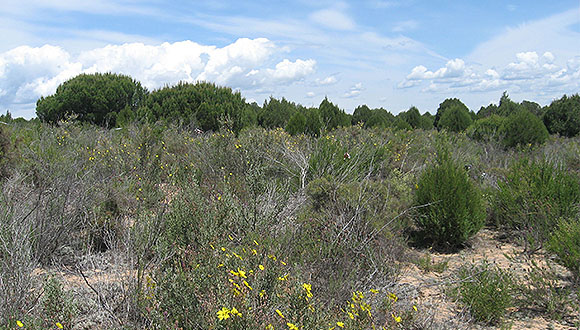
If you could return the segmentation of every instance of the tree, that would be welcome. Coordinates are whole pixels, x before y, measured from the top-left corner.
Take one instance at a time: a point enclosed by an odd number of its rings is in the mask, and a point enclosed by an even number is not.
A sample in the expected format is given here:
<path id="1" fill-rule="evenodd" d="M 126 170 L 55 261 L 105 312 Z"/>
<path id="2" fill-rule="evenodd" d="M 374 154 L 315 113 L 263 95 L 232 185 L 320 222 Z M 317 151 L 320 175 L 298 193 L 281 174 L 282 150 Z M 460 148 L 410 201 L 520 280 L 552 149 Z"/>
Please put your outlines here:
<path id="1" fill-rule="evenodd" d="M 576 136 L 580 131 L 580 96 L 576 94 L 568 98 L 565 94 L 561 99 L 553 101 L 548 107 L 543 117 L 543 121 L 550 133 L 555 134 L 559 134 L 563 136 L 570 137 Z"/>
<path id="2" fill-rule="evenodd" d="M 298 106 L 294 103 L 287 101 L 284 97 L 280 100 L 270 97 L 269 101 L 265 101 L 261 111 L 258 114 L 258 122 L 261 127 L 268 128 L 285 127 L 288 121 L 298 110 Z"/>
<path id="3" fill-rule="evenodd" d="M 438 129 L 440 129 L 441 128 L 439 122 L 444 113 L 449 109 L 453 107 L 457 107 L 461 109 L 465 110 L 465 112 L 469 113 L 469 110 L 466 105 L 462 103 L 459 99 L 455 98 L 450 98 L 452 99 L 447 99 L 442 102 L 439 106 L 439 107 L 435 116 L 433 125 Z"/>
<path id="4" fill-rule="evenodd" d="M 400 118 L 406 122 L 414 129 L 418 128 L 422 128 L 421 117 L 419 110 L 415 107 L 413 105 L 410 109 L 405 112 L 401 112 L 399 115 Z"/>
<path id="5" fill-rule="evenodd" d="M 288 122 L 285 129 L 289 134 L 294 135 L 305 133 L 306 129 L 306 118 L 302 113 L 298 112 L 296 112 L 288 121 Z"/>
<path id="6" fill-rule="evenodd" d="M 508 94 L 507 91 L 504 91 L 500 99 L 499 105 L 497 110 L 497 114 L 507 117 L 520 111 L 520 110 L 524 108 L 519 104 L 515 102 L 510 99 Z"/>
<path id="7" fill-rule="evenodd" d="M 362 123 L 366 128 L 366 123 L 367 123 L 372 114 L 372 110 L 366 105 L 363 105 L 356 107 L 353 113 L 352 122 L 353 125 L 358 125 L 356 124 Z"/>
<path id="8" fill-rule="evenodd" d="M 50 96 L 40 98 L 37 102 L 36 112 L 39 119 L 45 122 L 54 123 L 64 119 L 67 115 L 75 115 L 79 121 L 86 122 L 108 127 L 115 126 L 117 114 L 127 107 L 134 111 L 141 105 L 148 92 L 140 83 L 128 76 L 124 75 L 108 73 L 96 73 L 94 74 L 82 74 L 71 79 L 58 86 L 55 94 Z"/>
<path id="9" fill-rule="evenodd" d="M 472 121 L 471 117 L 467 108 L 456 104 L 446 109 L 440 119 L 438 125 L 439 128 L 443 128 L 453 132 L 460 132 L 464 130 L 471 125 Z"/>
<path id="10" fill-rule="evenodd" d="M 326 130 L 330 130 L 334 129 L 338 127 L 351 125 L 351 120 L 349 116 L 342 110 L 332 103 L 325 97 L 325 98 L 321 103 L 319 107 L 320 115 L 324 126 Z"/>
<path id="11" fill-rule="evenodd" d="M 246 125 L 252 125 L 254 116 L 253 108 L 247 104 L 238 91 L 234 92 L 231 88 L 219 86 L 213 83 L 206 82 L 190 83 L 181 82 L 174 86 L 168 86 L 150 93 L 145 102 L 143 107 L 139 108 L 137 117 L 145 119 L 150 122 L 162 121 L 169 122 L 177 122 L 183 124 L 195 123 L 205 130 L 217 131 L 220 127 L 220 123 L 226 121 L 230 122 L 234 131 L 238 132 Z"/>
<path id="12" fill-rule="evenodd" d="M 522 108 L 521 110 L 511 115 L 507 118 L 502 126 L 500 134 L 503 136 L 503 144 L 507 147 L 515 147 L 519 145 L 538 144 L 544 143 L 547 139 L 549 135 L 545 126 L 541 120 L 530 112 Z"/>

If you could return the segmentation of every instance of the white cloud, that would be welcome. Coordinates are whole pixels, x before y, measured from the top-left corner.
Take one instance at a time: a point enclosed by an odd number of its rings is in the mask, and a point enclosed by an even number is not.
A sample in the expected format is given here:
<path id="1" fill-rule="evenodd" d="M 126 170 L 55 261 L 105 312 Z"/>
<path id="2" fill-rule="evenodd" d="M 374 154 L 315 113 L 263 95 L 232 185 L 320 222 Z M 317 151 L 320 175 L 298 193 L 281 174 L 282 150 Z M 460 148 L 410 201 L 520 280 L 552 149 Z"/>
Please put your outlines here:
<path id="1" fill-rule="evenodd" d="M 313 92 L 307 92 L 306 95 L 307 98 L 313 98 L 316 94 Z"/>
<path id="2" fill-rule="evenodd" d="M 451 78 L 463 76 L 465 68 L 465 64 L 463 60 L 459 59 L 455 59 L 447 62 L 445 67 L 441 68 L 434 72 L 428 71 L 426 67 L 422 65 L 417 66 L 412 69 L 411 73 L 407 76 L 407 80 L 423 80 L 428 79 Z"/>
<path id="3" fill-rule="evenodd" d="M 364 89 L 362 83 L 360 82 L 352 86 L 351 87 L 348 91 L 343 94 L 343 97 L 346 98 L 351 98 L 359 96 Z"/>
<path id="4" fill-rule="evenodd" d="M 425 66 L 421 65 L 414 67 L 404 80 L 398 83 L 398 88 L 409 88 L 421 85 L 426 81 L 430 84 L 421 91 L 428 92 L 447 91 L 451 90 L 460 91 L 483 92 L 504 89 L 523 91 L 543 91 L 548 89 L 563 88 L 562 93 L 577 90 L 580 86 L 580 57 L 575 57 L 568 60 L 566 67 L 556 65 L 557 59 L 549 50 L 540 56 L 534 51 L 515 53 L 515 61 L 508 63 L 502 67 L 490 67 L 486 68 L 475 64 L 466 65 L 462 59 L 455 59 L 447 62 L 445 66 L 434 71 L 428 70 Z"/>
<path id="5" fill-rule="evenodd" d="M 82 52 L 78 56 L 73 56 L 63 48 L 47 45 L 35 48 L 26 46 L 18 47 L 0 54 L 0 108 L 15 108 L 17 104 L 33 104 L 39 97 L 53 94 L 59 84 L 81 73 L 110 72 L 127 74 L 140 81 L 150 89 L 157 88 L 180 81 L 190 81 L 207 80 L 235 88 L 246 89 L 257 89 L 283 85 L 289 85 L 314 73 L 316 68 L 316 61 L 312 59 L 278 60 L 281 49 L 266 38 L 250 39 L 242 38 L 224 47 L 208 46 L 189 41 L 151 45 L 140 43 L 131 43 L 119 45 L 111 45 Z"/>
<path id="6" fill-rule="evenodd" d="M 347 30 L 353 30 L 356 26 L 355 22 L 348 16 L 343 12 L 339 10 L 335 9 L 325 9 L 314 12 L 310 15 L 310 19 L 316 23 L 331 29 L 344 31 Z"/>
<path id="7" fill-rule="evenodd" d="M 327 78 L 321 79 L 317 78 L 315 81 L 317 85 L 321 86 L 330 85 L 337 83 L 337 80 L 335 76 L 328 76 Z"/>

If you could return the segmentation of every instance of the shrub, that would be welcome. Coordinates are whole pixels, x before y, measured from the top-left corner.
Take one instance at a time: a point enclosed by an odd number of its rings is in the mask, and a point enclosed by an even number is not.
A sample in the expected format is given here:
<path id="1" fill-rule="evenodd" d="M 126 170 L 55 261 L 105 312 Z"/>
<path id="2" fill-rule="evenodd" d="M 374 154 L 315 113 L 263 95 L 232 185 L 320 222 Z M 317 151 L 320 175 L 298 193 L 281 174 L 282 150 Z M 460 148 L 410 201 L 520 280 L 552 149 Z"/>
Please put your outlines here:
<path id="1" fill-rule="evenodd" d="M 547 161 L 534 162 L 527 159 L 522 159 L 511 166 L 504 180 L 498 182 L 499 189 L 497 190 L 493 199 L 493 217 L 497 226 L 516 230 L 521 235 L 525 238 L 526 250 L 535 249 L 542 246 L 556 226 L 559 218 L 567 219 L 575 215 L 575 206 L 580 200 L 580 184 L 575 176 Z"/>
<path id="2" fill-rule="evenodd" d="M 550 133 L 568 137 L 576 136 L 580 131 L 580 94 L 576 94 L 568 98 L 565 94 L 561 99 L 553 101 L 548 108 L 543 117 L 543 121 Z"/>
<path id="3" fill-rule="evenodd" d="M 528 145 L 541 144 L 545 142 L 549 135 L 544 123 L 536 116 L 526 110 L 521 110 L 507 117 L 501 129 L 501 134 L 503 138 L 502 142 L 505 147 L 515 147 L 519 145 Z"/>
<path id="4" fill-rule="evenodd" d="M 461 132 L 471 125 L 472 119 L 467 108 L 456 105 L 454 105 L 446 109 L 441 116 L 438 123 L 438 127 L 453 132 Z"/>
<path id="5" fill-rule="evenodd" d="M 466 134 L 471 138 L 475 140 L 486 142 L 497 141 L 501 140 L 501 128 L 506 118 L 496 115 L 492 115 L 489 117 L 483 118 L 475 121 L 467 130 Z"/>
<path id="6" fill-rule="evenodd" d="M 49 276 L 44 285 L 44 294 L 42 302 L 45 319 L 45 326 L 50 327 L 54 324 L 59 323 L 66 328 L 72 328 L 72 321 L 77 312 L 75 304 L 69 292 L 65 291 L 61 282 L 54 276 Z"/>
<path id="7" fill-rule="evenodd" d="M 580 222 L 577 218 L 569 221 L 561 219 L 557 228 L 550 237 L 547 248 L 557 256 L 557 261 L 569 269 L 573 274 L 577 280 L 580 279 Z"/>
<path id="8" fill-rule="evenodd" d="M 484 207 L 480 192 L 470 179 L 462 167 L 453 162 L 447 150 L 439 150 L 436 163 L 424 171 L 419 180 L 416 192 L 416 202 L 418 212 L 417 225 L 419 229 L 419 236 L 423 243 L 432 243 L 436 245 L 454 248 L 463 244 L 468 239 L 479 231 L 483 225 L 485 220 Z"/>
<path id="9" fill-rule="evenodd" d="M 459 285 L 454 288 L 453 292 L 461 303 L 467 307 L 472 317 L 478 322 L 489 324 L 495 324 L 499 323 L 506 312 L 506 308 L 511 307 L 514 302 L 512 296 L 516 287 L 516 283 L 511 273 L 492 266 L 485 260 L 482 264 L 462 267 L 459 271 Z"/>

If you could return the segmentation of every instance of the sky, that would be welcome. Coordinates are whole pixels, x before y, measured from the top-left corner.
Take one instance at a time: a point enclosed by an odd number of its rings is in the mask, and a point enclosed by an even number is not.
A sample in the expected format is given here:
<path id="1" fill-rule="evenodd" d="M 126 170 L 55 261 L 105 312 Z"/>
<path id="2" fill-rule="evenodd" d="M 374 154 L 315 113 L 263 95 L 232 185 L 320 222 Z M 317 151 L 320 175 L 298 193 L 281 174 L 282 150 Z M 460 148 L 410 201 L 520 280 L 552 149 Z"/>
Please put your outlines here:
<path id="1" fill-rule="evenodd" d="M 458 97 L 472 110 L 497 102 L 505 90 L 514 101 L 530 100 L 545 105 L 565 94 L 580 93 L 580 0 L 475 1 L 427 0 L 273 1 L 259 0 L 231 1 L 91 0 L 0 0 L 0 112 L 10 111 L 14 117 L 35 117 L 35 104 L 39 97 L 53 94 L 60 84 L 81 73 L 110 72 L 130 75 L 151 91 L 181 81 L 209 81 L 238 90 L 247 101 L 261 104 L 270 97 L 283 98 L 307 106 L 318 106 L 325 97 L 349 113 L 362 103 L 374 108 L 382 107 L 396 114 L 415 105 L 422 112 L 434 113 L 445 98 Z"/>

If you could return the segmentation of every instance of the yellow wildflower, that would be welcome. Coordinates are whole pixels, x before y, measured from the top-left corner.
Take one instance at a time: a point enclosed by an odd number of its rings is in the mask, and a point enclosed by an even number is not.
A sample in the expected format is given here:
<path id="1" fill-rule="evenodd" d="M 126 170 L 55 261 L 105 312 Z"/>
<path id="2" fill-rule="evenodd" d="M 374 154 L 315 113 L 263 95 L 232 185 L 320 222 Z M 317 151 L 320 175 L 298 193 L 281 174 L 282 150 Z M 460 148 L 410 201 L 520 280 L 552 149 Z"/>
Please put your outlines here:
<path id="1" fill-rule="evenodd" d="M 16 322 L 17 326 L 22 328 L 24 325 L 21 321 L 17 320 Z"/>
<path id="2" fill-rule="evenodd" d="M 282 318 L 284 318 L 284 316 L 282 312 L 279 310 L 277 309 L 275 310 L 278 315 Z"/>
<path id="3" fill-rule="evenodd" d="M 342 322 L 338 322 L 336 323 L 338 327 L 339 325 L 339 327 L 344 328 L 344 323 Z"/>
<path id="4" fill-rule="evenodd" d="M 259 266 L 258 266 L 260 270 L 264 270 L 266 268 L 264 266 L 260 264 Z"/>
<path id="5" fill-rule="evenodd" d="M 290 330 L 299 330 L 299 328 L 295 325 L 291 323 L 288 322 L 287 325 L 288 326 Z"/>
<path id="6" fill-rule="evenodd" d="M 63 329 L 63 325 L 61 323 L 57 322 L 55 324 L 59 329 Z"/>
<path id="7" fill-rule="evenodd" d="M 394 318 L 395 322 L 399 323 L 403 320 L 402 319 L 400 316 L 396 316 L 393 312 L 392 317 Z"/>
<path id="8" fill-rule="evenodd" d="M 228 308 L 224 307 L 219 311 L 218 310 L 217 314 L 219 320 L 224 320 L 229 318 L 230 316 L 230 310 Z"/>
<path id="9" fill-rule="evenodd" d="M 231 309 L 230 313 L 235 316 L 242 317 L 242 315 L 235 307 Z"/>

